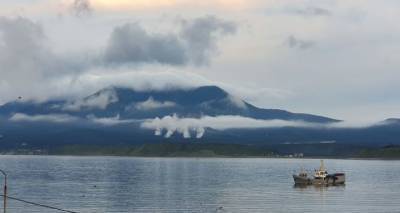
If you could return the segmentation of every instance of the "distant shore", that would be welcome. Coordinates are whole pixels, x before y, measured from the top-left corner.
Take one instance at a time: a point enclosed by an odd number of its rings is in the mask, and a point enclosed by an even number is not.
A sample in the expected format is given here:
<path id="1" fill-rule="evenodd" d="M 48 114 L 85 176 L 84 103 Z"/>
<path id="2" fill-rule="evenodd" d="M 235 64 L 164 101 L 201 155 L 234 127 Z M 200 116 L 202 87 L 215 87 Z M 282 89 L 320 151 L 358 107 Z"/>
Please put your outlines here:
<path id="1" fill-rule="evenodd" d="M 271 156 L 265 156 L 267 157 L 261 156 L 183 156 L 185 155 L 179 156 L 155 156 L 123 155 L 88 155 L 66 154 L 61 154 L 63 155 L 57 154 L 16 154 L 0 153 L 0 156 L 35 156 L 42 157 L 46 156 L 59 157 L 89 157 L 87 158 L 94 157 L 118 157 L 125 158 L 123 157 L 132 158 L 163 158 L 167 159 L 169 158 L 173 159 L 174 158 L 178 159 L 180 158 L 185 159 L 183 158 L 204 159 L 214 159 L 212 158 L 219 159 L 217 158 L 224 159 L 261 159 L 261 158 L 266 159 L 308 159 L 313 160 L 313 159 L 317 160 L 321 159 L 342 160 L 375 160 L 392 161 L 396 161 L 400 160 L 400 158 L 372 158 L 350 157 L 343 157 L 321 156 L 311 156 L 299 158 L 294 158 L 277 156 L 279 157 Z"/>
<path id="2" fill-rule="evenodd" d="M 390 146 L 375 148 L 353 148 L 351 152 L 341 152 L 342 148 L 333 147 L 313 147 L 312 152 L 306 150 L 307 147 L 301 146 L 307 152 L 305 153 L 298 147 L 289 147 L 286 149 L 279 146 L 260 146 L 250 145 L 201 143 L 196 144 L 190 143 L 154 143 L 131 146 L 123 145 L 110 146 L 90 145 L 70 145 L 61 147 L 49 148 L 36 148 L 12 149 L 0 151 L 0 155 L 39 155 L 62 156 L 106 156 L 137 157 L 174 157 L 215 158 L 299 158 L 312 159 L 327 158 L 333 159 L 388 160 L 400 160 L 400 147 L 396 146 Z M 326 152 L 327 149 L 332 149 L 333 151 Z M 326 153 L 321 154 L 324 150 Z M 318 151 L 320 148 L 322 151 Z"/>

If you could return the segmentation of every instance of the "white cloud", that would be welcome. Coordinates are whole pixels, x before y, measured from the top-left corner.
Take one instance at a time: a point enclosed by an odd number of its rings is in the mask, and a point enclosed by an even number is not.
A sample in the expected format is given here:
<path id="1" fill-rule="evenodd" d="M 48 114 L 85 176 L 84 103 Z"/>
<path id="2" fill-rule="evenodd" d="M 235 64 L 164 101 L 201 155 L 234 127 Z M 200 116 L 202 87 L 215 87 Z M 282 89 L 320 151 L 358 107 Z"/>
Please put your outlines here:
<path id="1" fill-rule="evenodd" d="M 270 102 L 277 100 L 282 100 L 293 95 L 288 91 L 277 90 L 279 89 L 239 86 L 219 81 L 214 81 L 189 70 L 180 70 L 180 69 L 155 65 L 149 65 L 140 68 L 134 69 L 127 67 L 112 70 L 108 69 L 96 69 L 85 73 L 75 78 L 67 78 L 61 79 L 57 87 L 66 87 L 70 88 L 69 95 L 77 96 L 94 92 L 108 86 L 113 85 L 129 88 L 139 91 L 146 91 L 153 90 L 158 91 L 175 89 L 179 88 L 185 90 L 203 86 L 215 85 L 220 87 L 232 95 L 231 101 L 240 106 L 244 106 L 239 99 L 243 99 L 249 102 L 261 101 Z M 57 88 L 55 91 L 59 91 Z"/>
<path id="2" fill-rule="evenodd" d="M 99 118 L 93 115 L 86 116 L 88 120 L 93 122 L 99 124 L 107 126 L 112 126 L 121 124 L 125 124 L 137 122 L 139 122 L 142 120 L 128 119 L 122 120 L 121 121 L 120 116 L 119 114 L 113 117 L 105 117 Z"/>
<path id="3" fill-rule="evenodd" d="M 141 126 L 143 128 L 155 130 L 155 135 L 160 136 L 164 132 L 166 132 L 164 137 L 169 138 L 176 132 L 183 135 L 186 138 L 191 138 L 191 132 L 196 133 L 196 138 L 201 138 L 205 133 L 205 128 L 211 128 L 216 130 L 239 129 L 273 128 L 293 127 L 306 128 L 338 128 L 336 129 L 345 128 L 365 128 L 377 125 L 383 125 L 387 123 L 367 122 L 369 123 L 355 122 L 345 122 L 323 123 L 312 123 L 299 120 L 297 121 L 275 120 L 263 120 L 239 116 L 215 116 L 217 117 L 206 116 L 199 118 L 180 118 L 175 115 L 171 116 L 166 116 L 162 118 L 149 119 L 143 122 Z"/>
<path id="4" fill-rule="evenodd" d="M 118 97 L 116 93 L 113 89 L 106 89 L 94 94 L 94 95 L 87 98 L 68 103 L 62 107 L 63 110 L 68 111 L 79 111 L 83 108 L 90 109 L 102 109 L 102 110 L 106 109 L 109 104 L 113 103 L 118 102 Z"/>
<path id="5" fill-rule="evenodd" d="M 79 120 L 79 118 L 65 114 L 58 114 L 38 115 L 29 115 L 21 113 L 17 113 L 13 115 L 9 120 L 16 122 L 24 121 L 33 122 L 46 122 L 61 123 L 65 123 L 77 121 Z"/>
<path id="6" fill-rule="evenodd" d="M 247 108 L 246 104 L 242 99 L 238 97 L 233 95 L 229 95 L 228 97 L 229 101 L 235 105 L 236 106 L 240 108 L 245 109 Z"/>
<path id="7" fill-rule="evenodd" d="M 196 133 L 196 138 L 199 139 L 203 137 L 205 132 L 205 129 L 202 127 L 197 127 L 196 131 L 195 129 Z"/>
<path id="8" fill-rule="evenodd" d="M 366 128 L 374 126 L 379 126 L 388 124 L 387 122 L 383 121 L 361 121 L 357 120 L 355 121 L 345 121 L 334 123 L 324 126 L 322 127 L 331 128 Z"/>
<path id="9" fill-rule="evenodd" d="M 171 136 L 176 132 L 182 134 L 186 138 L 191 138 L 190 132 L 196 132 L 196 137 L 201 138 L 205 132 L 205 128 L 210 128 L 218 130 L 234 129 L 253 128 L 264 128 L 287 127 L 314 127 L 318 124 L 309 123 L 301 121 L 268 120 L 258 120 L 256 119 L 238 116 L 216 116 L 218 117 L 205 116 L 201 118 L 180 118 L 175 115 L 171 116 L 166 116 L 161 119 L 157 118 L 144 121 L 141 126 L 148 129 L 153 129 L 156 131 L 156 135 L 160 135 L 161 130 L 166 130 L 167 132 L 165 135 L 167 138 Z"/>
<path id="10" fill-rule="evenodd" d="M 152 110 L 156 109 L 173 107 L 176 106 L 176 103 L 170 101 L 160 102 L 156 100 L 155 101 L 153 97 L 150 97 L 145 101 L 134 104 L 134 108 L 140 110 L 144 110 L 144 111 L 148 110 Z"/>

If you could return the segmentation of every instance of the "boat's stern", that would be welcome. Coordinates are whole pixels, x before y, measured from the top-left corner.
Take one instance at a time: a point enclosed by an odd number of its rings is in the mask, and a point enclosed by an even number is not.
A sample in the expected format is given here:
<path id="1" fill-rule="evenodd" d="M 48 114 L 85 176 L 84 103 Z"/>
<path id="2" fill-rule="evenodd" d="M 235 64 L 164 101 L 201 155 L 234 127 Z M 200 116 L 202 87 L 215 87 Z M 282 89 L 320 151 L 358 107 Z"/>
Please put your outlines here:
<path id="1" fill-rule="evenodd" d="M 345 174 L 343 173 L 336 173 L 329 175 L 328 184 L 337 185 L 341 184 L 345 184 Z"/>

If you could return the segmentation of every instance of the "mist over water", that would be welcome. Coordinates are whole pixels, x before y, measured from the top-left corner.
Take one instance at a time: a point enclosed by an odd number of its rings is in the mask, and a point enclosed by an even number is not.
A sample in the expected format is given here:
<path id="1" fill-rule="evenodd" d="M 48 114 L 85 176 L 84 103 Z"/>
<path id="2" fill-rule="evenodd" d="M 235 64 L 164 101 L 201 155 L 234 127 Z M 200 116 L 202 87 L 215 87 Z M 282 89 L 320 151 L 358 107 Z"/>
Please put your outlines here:
<path id="1" fill-rule="evenodd" d="M 294 188 L 291 175 L 302 167 L 311 170 L 319 166 L 319 159 L 248 159 L 214 158 L 131 158 L 109 157 L 72 157 L 0 156 L 0 168 L 6 170 L 9 178 L 8 191 L 11 196 L 80 212 L 398 212 L 400 200 L 400 183 L 398 179 L 400 172 L 400 161 L 348 160 L 325 160 L 326 167 L 332 172 L 345 172 L 347 181 L 345 186 L 320 188 L 316 187 Z M 55 212 L 10 200 L 8 200 L 8 212 Z"/>

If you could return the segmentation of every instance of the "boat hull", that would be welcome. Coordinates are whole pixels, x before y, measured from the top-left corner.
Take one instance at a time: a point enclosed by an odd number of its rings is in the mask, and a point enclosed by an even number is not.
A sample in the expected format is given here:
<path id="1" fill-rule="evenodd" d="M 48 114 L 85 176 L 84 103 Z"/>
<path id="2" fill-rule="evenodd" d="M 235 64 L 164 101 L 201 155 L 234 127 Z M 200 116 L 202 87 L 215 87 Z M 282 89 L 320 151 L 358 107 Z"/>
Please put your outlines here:
<path id="1" fill-rule="evenodd" d="M 329 175 L 328 175 L 326 179 L 327 179 L 327 184 L 332 185 L 336 185 L 345 184 L 345 174 L 343 173 L 337 173 Z"/>
<path id="2" fill-rule="evenodd" d="M 293 175 L 293 178 L 296 185 L 310 185 L 312 184 L 312 180 L 310 178 L 297 175 Z"/>
<path id="3" fill-rule="evenodd" d="M 318 185 L 322 186 L 333 185 L 340 185 L 345 184 L 345 174 L 343 173 L 337 173 L 333 174 L 330 174 L 328 175 L 324 178 L 314 178 L 312 179 L 310 178 L 297 175 L 293 175 L 293 178 L 296 185 Z"/>

